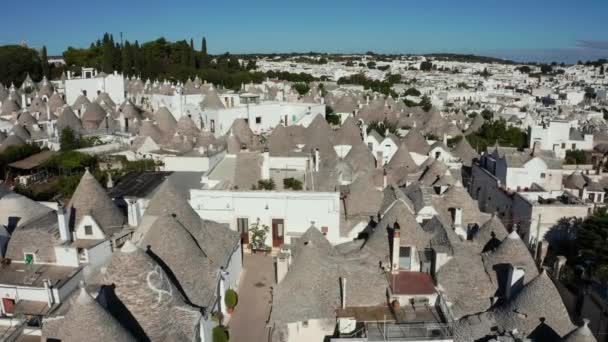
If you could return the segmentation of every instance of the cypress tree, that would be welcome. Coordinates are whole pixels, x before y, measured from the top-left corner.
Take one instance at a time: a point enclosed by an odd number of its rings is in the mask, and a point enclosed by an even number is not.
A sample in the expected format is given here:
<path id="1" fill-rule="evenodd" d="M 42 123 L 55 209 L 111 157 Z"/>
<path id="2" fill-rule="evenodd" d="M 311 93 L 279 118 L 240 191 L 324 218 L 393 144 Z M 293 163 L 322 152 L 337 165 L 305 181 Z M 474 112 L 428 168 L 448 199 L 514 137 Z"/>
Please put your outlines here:
<path id="1" fill-rule="evenodd" d="M 203 37 L 202 42 L 202 47 L 201 51 L 205 57 L 207 54 L 207 42 L 205 37 Z"/>
<path id="2" fill-rule="evenodd" d="M 122 52 L 122 70 L 125 75 L 131 75 L 133 74 L 134 62 L 134 58 L 132 49 L 131 45 L 128 40 L 127 40 L 124 45 Z"/>
<path id="3" fill-rule="evenodd" d="M 111 73 L 113 68 L 114 54 L 114 45 L 108 33 L 105 33 L 103 38 L 102 45 L 102 68 L 103 72 L 107 73 Z"/>
<path id="4" fill-rule="evenodd" d="M 189 59 L 190 63 L 190 67 L 195 68 L 196 68 L 196 54 L 193 43 L 193 39 L 191 37 L 190 44 L 190 57 Z"/>
<path id="5" fill-rule="evenodd" d="M 47 50 L 46 46 L 43 46 L 41 55 L 42 71 L 43 75 L 47 77 L 48 78 L 50 78 L 50 67 L 48 61 Z"/>

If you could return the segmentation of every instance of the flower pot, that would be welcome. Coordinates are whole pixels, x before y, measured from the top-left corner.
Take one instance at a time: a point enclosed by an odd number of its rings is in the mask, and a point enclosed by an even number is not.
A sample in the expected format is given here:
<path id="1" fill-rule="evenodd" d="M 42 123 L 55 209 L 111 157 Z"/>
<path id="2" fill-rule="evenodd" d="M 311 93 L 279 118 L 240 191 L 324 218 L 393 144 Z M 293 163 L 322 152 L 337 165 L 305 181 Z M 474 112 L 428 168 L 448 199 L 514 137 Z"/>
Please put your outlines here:
<path id="1" fill-rule="evenodd" d="M 228 314 L 232 314 L 234 312 L 234 308 L 229 308 L 231 307 L 227 308 L 227 310 Z"/>

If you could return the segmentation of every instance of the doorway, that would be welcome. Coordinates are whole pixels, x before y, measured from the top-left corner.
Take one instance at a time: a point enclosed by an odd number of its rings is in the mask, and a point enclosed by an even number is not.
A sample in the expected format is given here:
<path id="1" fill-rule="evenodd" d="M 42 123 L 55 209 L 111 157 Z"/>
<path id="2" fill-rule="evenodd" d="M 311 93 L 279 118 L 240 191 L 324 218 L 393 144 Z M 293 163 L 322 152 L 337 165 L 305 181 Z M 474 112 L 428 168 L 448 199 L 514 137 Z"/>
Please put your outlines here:
<path id="1" fill-rule="evenodd" d="M 273 219 L 272 222 L 272 229 L 273 247 L 280 247 L 283 243 L 284 245 L 284 220 L 282 219 Z"/>
<path id="2" fill-rule="evenodd" d="M 238 231 L 241 235 L 241 240 L 243 245 L 247 245 L 250 243 L 249 238 L 249 231 L 248 218 L 237 218 L 237 225 Z"/>

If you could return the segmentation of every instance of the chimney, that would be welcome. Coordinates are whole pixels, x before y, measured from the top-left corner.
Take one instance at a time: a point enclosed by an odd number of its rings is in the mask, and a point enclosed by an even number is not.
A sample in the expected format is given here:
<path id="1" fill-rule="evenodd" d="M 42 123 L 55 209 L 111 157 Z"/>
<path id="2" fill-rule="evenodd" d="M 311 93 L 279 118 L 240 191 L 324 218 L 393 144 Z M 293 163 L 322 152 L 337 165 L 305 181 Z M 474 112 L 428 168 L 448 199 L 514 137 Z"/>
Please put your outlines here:
<path id="1" fill-rule="evenodd" d="M 268 147 L 265 147 L 262 156 L 263 154 L 263 160 L 261 174 L 261 178 L 264 179 L 270 179 L 270 160 L 269 151 Z"/>
<path id="2" fill-rule="evenodd" d="M 361 127 L 363 137 L 363 141 L 366 143 L 367 143 L 367 139 L 368 135 L 367 130 L 367 126 L 366 124 L 362 124 Z"/>
<path id="3" fill-rule="evenodd" d="M 448 140 L 447 134 L 444 133 L 443 136 L 443 143 L 446 147 L 447 146 Z"/>
<path id="4" fill-rule="evenodd" d="M 139 206 L 136 198 L 125 198 L 126 201 L 128 206 L 128 222 L 129 226 L 134 227 L 138 226 L 139 222 L 140 215 L 139 212 Z"/>
<path id="5" fill-rule="evenodd" d="M 66 214 L 66 210 L 65 209 L 61 203 L 58 203 L 57 215 L 58 221 L 58 225 L 60 236 L 61 241 L 66 242 L 71 241 L 71 234 L 69 229 L 68 218 Z"/>
<path id="6" fill-rule="evenodd" d="M 25 93 L 24 92 L 21 96 L 21 106 L 24 110 L 26 108 L 28 104 L 27 101 Z"/>
<path id="7" fill-rule="evenodd" d="M 462 208 L 453 208 L 453 219 L 454 231 L 463 238 L 466 239 L 466 233 L 463 228 L 462 225 Z"/>
<path id="8" fill-rule="evenodd" d="M 289 253 L 281 253 L 283 252 L 279 253 L 275 259 L 276 267 L 276 278 L 277 276 L 276 283 L 278 284 L 284 279 L 288 271 L 289 267 L 289 263 L 290 257 Z"/>
<path id="9" fill-rule="evenodd" d="M 531 153 L 531 156 L 537 156 L 537 155 L 540 150 L 540 142 L 538 141 L 534 141 Z"/>
<path id="10" fill-rule="evenodd" d="M 112 178 L 111 174 L 110 172 L 106 173 L 108 174 L 108 178 L 106 184 L 106 188 L 108 189 L 112 189 L 114 184 Z"/>
<path id="11" fill-rule="evenodd" d="M 341 277 L 340 279 L 341 283 L 341 309 L 343 309 L 343 311 L 346 307 L 346 288 L 347 280 L 345 277 Z"/>
<path id="12" fill-rule="evenodd" d="M 388 180 L 387 173 L 386 169 L 383 169 L 383 189 L 385 189 L 388 185 Z"/>
<path id="13" fill-rule="evenodd" d="M 561 275 L 561 272 L 566 263 L 567 259 L 565 256 L 559 255 L 558 255 L 555 262 L 554 267 L 554 272 L 555 278 L 559 280 Z"/>
<path id="14" fill-rule="evenodd" d="M 49 308 L 54 304 L 54 298 L 53 293 L 50 287 L 50 280 L 46 279 L 44 279 L 43 282 L 44 288 L 47 295 L 47 304 Z"/>
<path id="15" fill-rule="evenodd" d="M 509 300 L 515 295 L 523 288 L 524 284 L 525 271 L 523 267 L 518 267 L 508 263 L 507 268 L 507 275 L 505 280 L 506 282 L 504 290 L 504 294 L 505 300 Z"/>
<path id="16" fill-rule="evenodd" d="M 392 269 L 393 273 L 398 273 L 399 267 L 399 261 L 400 239 L 400 227 L 397 221 L 394 224 L 393 234 L 392 251 Z"/>
<path id="17" fill-rule="evenodd" d="M 314 164 L 315 172 L 319 172 L 320 168 L 320 153 L 318 148 L 316 148 L 314 154 Z"/>

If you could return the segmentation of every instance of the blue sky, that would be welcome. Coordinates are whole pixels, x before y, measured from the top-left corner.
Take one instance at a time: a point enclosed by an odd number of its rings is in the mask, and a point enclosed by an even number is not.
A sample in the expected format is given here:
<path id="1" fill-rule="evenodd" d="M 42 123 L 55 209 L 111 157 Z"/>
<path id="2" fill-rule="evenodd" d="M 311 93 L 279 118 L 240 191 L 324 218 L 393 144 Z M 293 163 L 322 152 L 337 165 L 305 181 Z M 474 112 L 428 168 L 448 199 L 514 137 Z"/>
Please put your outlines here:
<path id="1" fill-rule="evenodd" d="M 154 0 L 69 0 L 51 1 L 31 0 L 25 5 L 17 1 L 7 1 L 3 6 L 3 28 L 0 34 L 0 45 L 18 43 L 24 40 L 32 47 L 47 46 L 50 54 L 59 54 L 69 46 L 86 47 L 108 30 L 117 40 L 121 31 L 125 39 L 144 41 L 163 36 L 171 40 L 194 38 L 196 47 L 200 48 L 201 36 L 206 35 L 210 53 L 285 52 L 297 51 L 348 52 L 422 53 L 441 52 L 471 53 L 506 57 L 521 60 L 561 61 L 570 62 L 608 56 L 608 21 L 604 19 L 608 11 L 608 0 L 567 1 L 563 0 L 437 0 L 433 1 L 387 0 L 366 1 L 354 0 L 257 0 L 206 1 L 198 0 L 166 1 Z"/>

